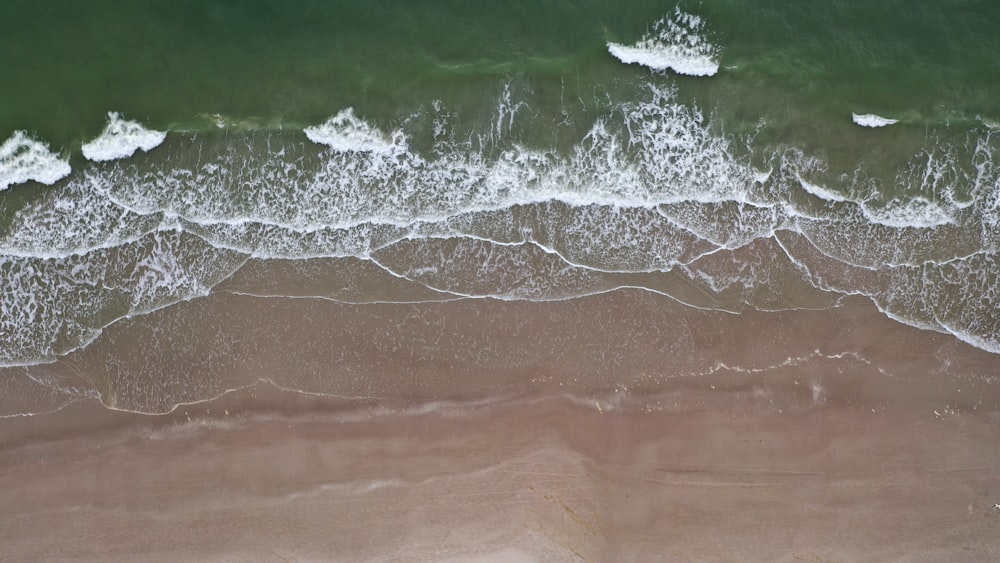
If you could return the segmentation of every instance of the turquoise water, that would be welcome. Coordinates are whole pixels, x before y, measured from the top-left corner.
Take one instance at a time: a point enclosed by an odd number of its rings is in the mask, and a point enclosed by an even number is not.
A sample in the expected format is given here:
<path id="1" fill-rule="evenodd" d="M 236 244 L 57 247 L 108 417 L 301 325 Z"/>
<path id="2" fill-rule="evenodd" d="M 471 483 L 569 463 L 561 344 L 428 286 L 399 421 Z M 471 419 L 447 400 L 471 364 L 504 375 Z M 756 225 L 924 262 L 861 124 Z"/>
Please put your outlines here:
<path id="1" fill-rule="evenodd" d="M 101 342 L 105 329 L 128 320 L 154 319 L 182 303 L 227 293 L 320 299 L 359 304 L 431 302 L 473 298 L 552 302 L 636 287 L 695 308 L 731 312 L 837 308 L 848 296 L 863 296 L 896 322 L 944 333 L 989 352 L 1000 352 L 1000 131 L 1000 4 L 993 2 L 760 2 L 719 0 L 700 2 L 431 2 L 6 2 L 0 9 L 0 139 L 9 139 L 0 158 L 0 274 L 7 290 L 0 300 L 0 364 L 42 382 L 28 367 L 64 361 Z"/>

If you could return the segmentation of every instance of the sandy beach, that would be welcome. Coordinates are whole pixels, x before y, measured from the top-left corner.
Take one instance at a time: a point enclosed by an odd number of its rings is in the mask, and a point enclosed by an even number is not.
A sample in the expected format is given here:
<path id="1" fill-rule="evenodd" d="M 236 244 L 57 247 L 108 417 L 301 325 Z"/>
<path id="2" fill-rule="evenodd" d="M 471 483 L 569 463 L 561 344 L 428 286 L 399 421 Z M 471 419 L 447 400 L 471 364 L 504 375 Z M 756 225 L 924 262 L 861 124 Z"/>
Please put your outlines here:
<path id="1" fill-rule="evenodd" d="M 529 397 L 487 405 L 440 404 L 399 409 L 354 408 L 264 390 L 155 418 L 109 413 L 94 405 L 81 405 L 62 414 L 64 422 L 89 420 L 93 426 L 74 435 L 59 431 L 4 446 L 0 456 L 0 534 L 4 539 L 4 560 L 423 561 L 653 561 L 657 560 L 910 561 L 984 561 L 998 555 L 1000 453 L 995 446 L 1000 436 L 995 413 L 939 418 L 926 414 L 874 413 L 844 405 L 779 412 L 773 407 L 736 400 L 725 393 L 699 407 L 637 413 L 559 397 Z"/>
<path id="2" fill-rule="evenodd" d="M 243 389 L 157 415 L 113 411 L 91 399 L 49 413 L 0 419 L 0 526 L 5 560 L 651 561 L 655 560 L 980 561 L 997 557 L 1000 491 L 998 389 L 984 375 L 997 368 L 994 356 L 939 335 L 894 324 L 861 302 L 821 312 L 751 313 L 735 316 L 695 311 L 640 292 L 618 292 L 580 300 L 541 304 L 483 301 L 407 306 L 367 315 L 371 335 L 416 311 L 439 322 L 410 324 L 404 333 L 386 332 L 388 341 L 415 344 L 437 335 L 436 355 L 381 357 L 379 340 L 348 340 L 361 365 L 385 367 L 364 380 L 376 393 L 348 397 L 281 391 L 270 382 L 282 374 L 238 371 L 253 362 L 227 364 L 224 381 L 241 376 Z M 349 345 L 325 334 L 327 346 L 310 356 L 309 323 L 289 323 L 291 332 L 273 331 L 250 347 L 265 357 L 298 354 L 298 366 L 327 362 L 333 372 L 351 367 L 333 360 Z M 222 295 L 219 310 L 200 304 L 186 334 L 200 335 L 197 319 L 224 320 L 233 335 L 266 314 L 272 328 L 282 324 L 268 300 Z M 131 356 L 128 347 L 106 348 L 101 340 L 73 361 L 78 371 L 101 358 L 157 357 L 164 369 L 207 364 L 194 349 L 172 345 Z M 350 307 L 310 308 L 315 325 L 339 326 Z M 458 345 L 494 351 L 492 364 L 462 363 Z M 684 357 L 665 345 L 684 334 L 697 349 Z M 650 352 L 599 363 L 627 346 Z M 544 353 L 567 341 L 572 347 L 547 364 Z M 631 332 L 608 333 L 586 328 L 611 325 L 615 319 Z M 121 336 L 152 346 L 135 327 Z M 555 327 L 575 326 L 571 340 L 561 340 Z M 303 318 L 291 303 L 282 309 L 290 319 Z M 683 326 L 679 332 L 640 329 Z"/>

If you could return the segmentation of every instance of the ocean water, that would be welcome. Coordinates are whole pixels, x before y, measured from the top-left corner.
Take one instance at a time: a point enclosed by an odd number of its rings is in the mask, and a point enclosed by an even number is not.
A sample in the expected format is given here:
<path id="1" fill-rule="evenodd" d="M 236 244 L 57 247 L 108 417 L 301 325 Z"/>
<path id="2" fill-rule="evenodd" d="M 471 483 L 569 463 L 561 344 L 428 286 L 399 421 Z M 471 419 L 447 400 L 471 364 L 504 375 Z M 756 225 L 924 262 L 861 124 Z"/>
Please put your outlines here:
<path id="1" fill-rule="evenodd" d="M 518 353 L 501 330 L 465 340 L 448 319 L 476 314 L 467 303 L 507 304 L 512 334 L 523 324 L 564 348 L 587 315 L 561 330 L 531 319 L 600 295 L 643 292 L 637 303 L 669 304 L 710 319 L 721 330 L 734 319 L 842 309 L 860 299 L 890 322 L 945 336 L 991 356 L 1000 352 L 1000 5 L 990 1 L 826 2 L 529 2 L 427 2 L 5 2 L 0 11 L 0 342 L 0 388 L 6 389 L 3 416 L 29 414 L 96 397 L 110 407 L 154 413 L 210 397 L 261 377 L 291 389 L 361 398 L 381 395 L 365 379 L 380 377 L 371 357 L 398 357 L 393 369 L 425 356 L 401 354 L 434 335 L 450 334 L 447 350 L 478 350 L 450 358 L 449 367 L 488 380 L 489 367 Z M 714 370 L 713 359 L 683 360 L 700 342 L 662 343 L 663 377 Z M 279 333 L 338 353 L 314 358 L 307 349 L 271 362 L 278 350 L 263 344 Z M 611 356 L 646 353 L 626 346 L 627 338 L 600 356 L 607 370 L 653 370 Z M 360 361 L 360 333 L 383 342 Z M 682 332 L 645 322 L 618 330 Z M 411 321 L 421 330 L 392 332 Z"/>

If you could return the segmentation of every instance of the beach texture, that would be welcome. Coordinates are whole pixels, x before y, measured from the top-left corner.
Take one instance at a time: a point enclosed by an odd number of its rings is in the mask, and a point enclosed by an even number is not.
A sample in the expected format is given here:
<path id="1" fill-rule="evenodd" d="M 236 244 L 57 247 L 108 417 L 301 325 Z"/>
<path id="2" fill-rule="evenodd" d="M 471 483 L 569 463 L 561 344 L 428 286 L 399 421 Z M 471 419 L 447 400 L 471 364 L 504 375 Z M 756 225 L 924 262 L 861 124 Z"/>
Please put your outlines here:
<path id="1" fill-rule="evenodd" d="M 1000 548 L 1000 435 L 1000 5 L 989 1 L 829 2 L 510 2 L 480 5 L 434 0 L 401 4 L 306 2 L 95 2 L 9 2 L 0 8 L 0 538 L 3 560 L 649 561 L 653 560 L 992 561 Z"/>

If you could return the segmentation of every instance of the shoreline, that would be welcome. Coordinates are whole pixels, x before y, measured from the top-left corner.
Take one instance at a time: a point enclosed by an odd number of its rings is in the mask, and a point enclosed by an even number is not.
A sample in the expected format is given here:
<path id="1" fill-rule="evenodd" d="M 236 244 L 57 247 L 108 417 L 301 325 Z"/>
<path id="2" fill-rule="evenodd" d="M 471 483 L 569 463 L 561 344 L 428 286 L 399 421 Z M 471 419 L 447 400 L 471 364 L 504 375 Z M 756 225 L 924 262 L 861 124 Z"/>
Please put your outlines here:
<path id="1" fill-rule="evenodd" d="M 906 326 L 885 317 L 867 300 L 849 300 L 832 309 L 770 312 L 746 311 L 739 315 L 693 309 L 640 290 L 624 290 L 566 301 L 546 302 L 470 300 L 435 303 L 348 305 L 325 301 L 215 294 L 111 325 L 94 343 L 51 364 L 1 369 L 0 415 L 50 411 L 64 402 L 98 395 L 107 406 L 127 411 L 162 413 L 267 382 L 284 389 L 350 401 L 476 401 L 488 398 L 569 392 L 578 395 L 643 397 L 697 387 L 753 392 L 755 387 L 789 397 L 789 405 L 809 406 L 818 402 L 863 403 L 876 410 L 911 405 L 926 410 L 970 412 L 1000 404 L 996 375 L 1000 357 L 975 348 L 951 336 Z"/>

